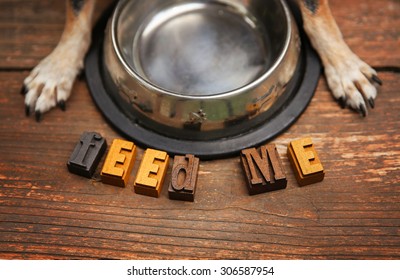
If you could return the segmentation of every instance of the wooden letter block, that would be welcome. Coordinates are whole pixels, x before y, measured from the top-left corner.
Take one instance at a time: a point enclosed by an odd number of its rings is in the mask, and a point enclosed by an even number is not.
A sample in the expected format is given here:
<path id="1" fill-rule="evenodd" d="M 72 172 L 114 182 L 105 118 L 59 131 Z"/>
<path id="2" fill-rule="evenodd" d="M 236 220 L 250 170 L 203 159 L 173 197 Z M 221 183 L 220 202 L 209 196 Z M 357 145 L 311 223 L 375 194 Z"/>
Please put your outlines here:
<path id="1" fill-rule="evenodd" d="M 311 138 L 305 138 L 293 141 L 288 145 L 287 153 L 295 174 L 297 182 L 301 186 L 303 186 L 319 182 L 323 180 L 325 175 L 324 170 L 313 144 Z"/>
<path id="2" fill-rule="evenodd" d="M 84 132 L 81 136 L 79 141 L 75 147 L 73 152 L 70 157 L 67 165 L 69 172 L 82 176 L 89 178 L 93 176 L 97 166 L 106 150 L 107 146 L 106 140 L 99 134 L 94 132 Z"/>
<path id="3" fill-rule="evenodd" d="M 147 149 L 142 160 L 134 185 L 135 193 L 155 197 L 159 197 L 163 184 L 166 173 L 168 168 L 169 156 L 166 152 L 151 149 Z"/>
<path id="4" fill-rule="evenodd" d="M 127 185 L 134 164 L 134 160 L 136 155 L 136 147 L 133 142 L 131 142 L 115 138 L 110 148 L 101 172 L 101 178 L 103 183 L 123 187 Z"/>
<path id="5" fill-rule="evenodd" d="M 287 184 L 287 181 L 281 160 L 274 144 L 261 146 L 260 148 L 261 156 L 255 148 L 246 149 L 241 151 L 241 162 L 246 176 L 249 195 L 253 195 L 262 193 L 286 188 Z"/>
<path id="6" fill-rule="evenodd" d="M 185 156 L 175 156 L 172 171 L 171 177 L 171 181 L 169 187 L 169 199 L 188 201 L 193 202 L 196 188 L 197 179 L 199 164 L 199 158 L 197 158 L 192 155 L 187 155 Z"/>

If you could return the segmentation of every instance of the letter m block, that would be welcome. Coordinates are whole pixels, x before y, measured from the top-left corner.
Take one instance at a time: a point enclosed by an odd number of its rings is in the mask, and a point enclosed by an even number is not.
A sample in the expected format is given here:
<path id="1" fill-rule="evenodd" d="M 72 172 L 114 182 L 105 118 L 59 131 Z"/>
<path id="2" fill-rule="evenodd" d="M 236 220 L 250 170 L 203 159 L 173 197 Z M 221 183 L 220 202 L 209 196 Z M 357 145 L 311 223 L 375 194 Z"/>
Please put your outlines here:
<path id="1" fill-rule="evenodd" d="M 286 188 L 287 184 L 287 180 L 280 157 L 274 144 L 260 146 L 259 152 L 254 148 L 246 149 L 241 151 L 241 162 L 246 177 L 248 190 L 249 195 L 253 195 Z"/>

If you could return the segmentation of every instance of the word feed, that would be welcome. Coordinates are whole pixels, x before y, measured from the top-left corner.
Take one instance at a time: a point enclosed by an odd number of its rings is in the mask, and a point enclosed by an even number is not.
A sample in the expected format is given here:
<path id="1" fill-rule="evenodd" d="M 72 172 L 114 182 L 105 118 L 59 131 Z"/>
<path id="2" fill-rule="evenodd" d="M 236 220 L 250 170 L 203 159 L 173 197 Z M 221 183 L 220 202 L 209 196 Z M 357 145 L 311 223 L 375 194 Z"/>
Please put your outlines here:
<path id="1" fill-rule="evenodd" d="M 275 145 L 271 144 L 255 148 L 241 150 L 240 157 L 242 166 L 246 179 L 249 196 L 287 188 L 287 180 L 281 159 Z M 132 142 L 119 139 L 114 139 L 110 147 L 100 174 L 101 179 L 103 183 L 123 187 L 127 187 L 136 157 L 136 145 Z M 153 197 L 159 197 L 163 187 L 169 164 L 170 157 L 166 152 L 153 149 L 146 149 L 134 182 L 135 193 Z M 292 166 L 298 185 L 303 186 L 319 182 L 324 179 L 324 170 L 310 137 L 289 142 L 287 154 Z M 90 178 L 93 174 L 102 157 L 106 150 L 107 145 L 106 141 L 100 134 L 93 132 L 84 132 L 67 162 L 68 170 L 72 173 Z M 168 194 L 170 199 L 194 202 L 200 159 L 189 154 L 184 156 L 174 156 L 170 181 L 168 185 Z"/>
<path id="2" fill-rule="evenodd" d="M 100 174 L 102 183 L 123 187 L 127 186 L 132 171 L 136 156 L 136 145 L 132 142 L 119 139 L 114 139 L 110 147 Z M 170 156 L 165 152 L 152 149 L 147 149 L 140 164 L 138 172 L 135 179 L 134 186 L 135 193 L 158 198 L 161 192 L 168 169 Z M 67 164 L 69 172 L 91 178 L 107 147 L 105 140 L 98 133 L 92 132 L 84 132 L 76 146 Z M 183 156 L 175 156 L 174 163 L 169 190 L 169 195 L 170 199 L 189 201 L 193 202 L 195 193 L 199 163 L 199 158 L 192 155 Z"/>

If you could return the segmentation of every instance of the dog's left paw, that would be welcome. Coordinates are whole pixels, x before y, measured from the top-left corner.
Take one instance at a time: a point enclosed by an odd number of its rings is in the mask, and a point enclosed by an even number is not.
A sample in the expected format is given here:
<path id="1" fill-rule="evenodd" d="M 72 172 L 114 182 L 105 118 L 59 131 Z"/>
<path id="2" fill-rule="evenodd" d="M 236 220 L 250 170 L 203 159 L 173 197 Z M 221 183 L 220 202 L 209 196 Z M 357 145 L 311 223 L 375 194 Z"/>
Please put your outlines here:
<path id="1" fill-rule="evenodd" d="M 65 111 L 66 102 L 70 96 L 75 79 L 83 67 L 83 63 L 85 52 L 89 44 L 89 40 L 80 38 L 76 39 L 72 37 L 72 39 L 63 41 L 46 57 L 33 69 L 29 76 L 25 78 L 21 92 L 23 94 L 25 94 L 25 112 L 28 117 L 33 110 L 35 113 L 36 120 L 40 121 L 43 114 L 53 108 L 57 106 Z"/>
<path id="2" fill-rule="evenodd" d="M 57 105 L 63 110 L 65 110 L 65 103 L 70 95 L 75 78 L 82 67 L 80 63 L 76 63 L 73 61 L 68 61 L 68 56 L 58 51 L 55 51 L 39 63 L 25 80 L 22 88 L 21 93 L 25 94 L 25 112 L 28 117 L 33 110 L 35 114 L 37 122 L 41 119 L 42 114 L 57 106 Z"/>
<path id="3" fill-rule="evenodd" d="M 348 107 L 358 112 L 365 117 L 368 113 L 367 107 L 374 108 L 379 86 L 382 85 L 382 81 L 378 77 L 377 72 L 371 67 L 349 50 L 345 55 L 339 55 L 333 59 L 329 59 L 328 61 L 324 61 L 325 73 L 328 85 L 331 90 L 334 97 L 343 108 Z"/>

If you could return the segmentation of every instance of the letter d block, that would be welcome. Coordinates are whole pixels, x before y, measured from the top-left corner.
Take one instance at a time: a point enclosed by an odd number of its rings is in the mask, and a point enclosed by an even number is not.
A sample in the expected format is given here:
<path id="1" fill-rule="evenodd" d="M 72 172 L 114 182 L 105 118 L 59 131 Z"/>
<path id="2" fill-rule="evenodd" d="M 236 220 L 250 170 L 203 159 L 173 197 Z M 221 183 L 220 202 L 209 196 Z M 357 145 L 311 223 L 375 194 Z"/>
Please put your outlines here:
<path id="1" fill-rule="evenodd" d="M 253 195 L 267 192 L 286 188 L 287 184 L 287 181 L 283 166 L 275 145 L 272 144 L 266 145 L 260 147 L 261 156 L 255 148 L 246 149 L 241 151 L 241 162 L 246 176 L 249 195 Z"/>
<path id="2" fill-rule="evenodd" d="M 79 141 L 70 157 L 69 162 L 68 160 L 67 165 L 69 172 L 82 176 L 89 178 L 93 176 L 97 166 L 106 150 L 107 146 L 106 140 L 99 134 L 94 132 L 84 132 L 81 136 Z"/>
<path id="3" fill-rule="evenodd" d="M 119 139 L 114 139 L 114 140 L 110 148 L 101 172 L 101 178 L 103 183 L 123 187 L 127 185 L 134 164 L 134 160 L 136 155 L 136 147 L 133 142 L 126 141 Z"/>
<path id="4" fill-rule="evenodd" d="M 169 187 L 169 199 L 188 201 L 193 202 L 196 188 L 197 179 L 199 164 L 199 158 L 197 158 L 192 155 L 187 155 L 185 156 L 175 156 L 172 171 L 171 177 L 171 181 Z"/>
<path id="5" fill-rule="evenodd" d="M 325 175 L 324 170 L 313 144 L 311 138 L 304 138 L 297 140 L 293 141 L 288 145 L 287 154 L 293 168 L 295 175 L 297 181 L 300 186 L 303 186 L 319 182 L 323 180 Z"/>
<path id="6" fill-rule="evenodd" d="M 145 153 L 138 171 L 134 185 L 135 193 L 155 197 L 159 197 L 161 190 L 163 186 L 165 176 L 168 168 L 169 156 L 166 152 L 151 149 L 147 149 Z"/>

